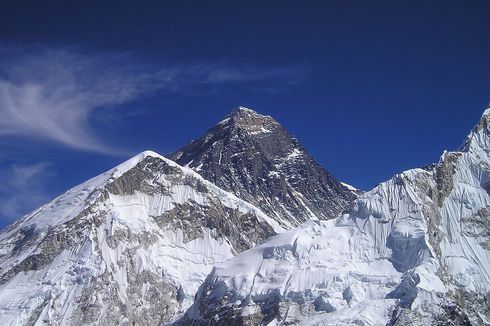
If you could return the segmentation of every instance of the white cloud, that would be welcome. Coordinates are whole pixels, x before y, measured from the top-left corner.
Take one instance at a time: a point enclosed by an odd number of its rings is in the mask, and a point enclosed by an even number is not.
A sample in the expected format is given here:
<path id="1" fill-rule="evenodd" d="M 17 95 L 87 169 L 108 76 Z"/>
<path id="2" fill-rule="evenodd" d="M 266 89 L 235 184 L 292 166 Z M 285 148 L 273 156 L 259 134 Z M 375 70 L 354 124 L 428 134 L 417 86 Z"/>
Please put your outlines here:
<path id="1" fill-rule="evenodd" d="M 185 66 L 157 67 L 135 63 L 129 55 L 86 54 L 66 48 L 53 49 L 37 46 L 35 47 L 19 47 L 0 50 L 0 136 L 19 136 L 47 140 L 65 145 L 76 149 L 100 152 L 110 154 L 119 152 L 101 141 L 94 129 L 94 114 L 133 100 L 161 91 L 171 93 L 202 93 L 202 88 L 236 82 L 240 83 L 288 77 L 294 78 L 294 69 L 272 69 L 268 70 L 246 67 L 237 68 L 225 65 L 201 64 Z M 117 114 L 117 110 L 112 110 L 109 114 Z"/>
<path id="2" fill-rule="evenodd" d="M 123 56 L 85 56 L 62 50 L 41 49 L 38 53 L 3 61 L 0 67 L 2 74 L 0 80 L 0 135 L 15 135 L 47 139 L 78 149 L 110 153 L 115 151 L 97 139 L 91 125 L 90 117 L 95 111 L 120 104 L 152 92 L 160 83 L 165 82 L 162 75 L 155 76 L 144 72 L 117 65 L 124 63 Z"/>
<path id="3" fill-rule="evenodd" d="M 33 209 L 48 201 L 49 197 L 43 185 L 49 173 L 49 165 L 45 163 L 37 163 L 32 165 L 12 165 L 5 169 L 0 174 L 0 178 L 2 181 L 0 184 L 0 217 L 5 220 L 0 224 L 7 223 L 27 213 Z"/>

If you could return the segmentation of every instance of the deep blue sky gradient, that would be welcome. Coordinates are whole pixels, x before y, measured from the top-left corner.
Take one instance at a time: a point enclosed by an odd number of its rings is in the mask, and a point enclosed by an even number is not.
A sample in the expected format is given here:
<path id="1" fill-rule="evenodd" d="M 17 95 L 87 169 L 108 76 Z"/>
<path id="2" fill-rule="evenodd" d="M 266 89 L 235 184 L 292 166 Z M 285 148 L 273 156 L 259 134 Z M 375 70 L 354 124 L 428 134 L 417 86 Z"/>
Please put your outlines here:
<path id="1" fill-rule="evenodd" d="M 20 1 L 2 1 L 0 8 L 0 46 L 37 45 L 54 48 L 75 47 L 87 54 L 108 53 L 129 53 L 133 63 L 156 67 L 206 65 L 225 65 L 258 71 L 287 70 L 285 74 L 263 80 L 225 83 L 218 85 L 193 85 L 191 89 L 174 93 L 156 92 L 121 105 L 115 118 L 107 120 L 93 115 L 91 125 L 98 139 L 123 150 L 125 154 L 117 156 L 78 150 L 49 141 L 26 137 L 0 136 L 0 174 L 13 166 L 45 162 L 50 167 L 42 178 L 45 197 L 50 198 L 87 179 L 111 168 L 131 155 L 148 148 L 164 154 L 187 144 L 225 116 L 235 106 L 242 105 L 273 116 L 301 141 L 317 160 L 341 180 L 366 190 L 406 169 L 436 162 L 444 149 L 457 149 L 490 101 L 490 1 L 484 1 L 303 1 L 225 1 L 205 3 L 201 1 L 116 2 L 81 1 L 77 3 Z M 0 226 L 8 223 L 13 217 L 0 212 Z M 34 201 L 19 209 L 25 213 L 40 204 Z"/>

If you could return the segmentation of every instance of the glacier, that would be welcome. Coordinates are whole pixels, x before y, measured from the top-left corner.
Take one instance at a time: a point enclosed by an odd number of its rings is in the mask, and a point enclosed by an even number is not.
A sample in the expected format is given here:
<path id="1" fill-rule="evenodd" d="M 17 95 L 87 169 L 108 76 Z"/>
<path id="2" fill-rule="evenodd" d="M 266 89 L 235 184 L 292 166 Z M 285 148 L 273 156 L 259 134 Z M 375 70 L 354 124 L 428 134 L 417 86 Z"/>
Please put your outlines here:
<path id="1" fill-rule="evenodd" d="M 195 302 L 176 325 L 404 325 L 424 325 L 449 323 L 456 325 L 475 324 L 490 324 L 490 309 L 488 304 L 490 295 L 490 213 L 490 107 L 458 151 L 444 153 L 437 164 L 428 167 L 409 170 L 399 174 L 360 196 L 350 208 L 331 221 L 309 221 L 223 263 L 217 264 L 198 291 Z"/>
<path id="2" fill-rule="evenodd" d="M 94 324 L 102 325 L 160 324 L 169 321 L 185 310 L 192 303 L 195 292 L 215 264 L 223 261 L 277 233 L 284 231 L 279 224 L 251 205 L 209 183 L 191 169 L 183 167 L 151 151 L 146 151 L 110 170 L 74 188 L 10 226 L 0 234 L 0 320 L 3 325 L 66 325 Z"/>
<path id="3" fill-rule="evenodd" d="M 180 164 L 151 151 L 146 151 L 61 195 L 0 232 L 0 324 L 5 325 L 416 325 L 490 325 L 490 156 L 490 108 L 486 110 L 459 150 L 444 152 L 437 163 L 398 174 L 365 193 L 334 178 L 313 160 L 300 144 L 275 121 L 242 106 L 196 141 L 173 155 Z M 303 175 L 315 175 L 314 179 L 303 182 Z M 277 136 L 283 141 L 275 144 L 272 140 Z"/>

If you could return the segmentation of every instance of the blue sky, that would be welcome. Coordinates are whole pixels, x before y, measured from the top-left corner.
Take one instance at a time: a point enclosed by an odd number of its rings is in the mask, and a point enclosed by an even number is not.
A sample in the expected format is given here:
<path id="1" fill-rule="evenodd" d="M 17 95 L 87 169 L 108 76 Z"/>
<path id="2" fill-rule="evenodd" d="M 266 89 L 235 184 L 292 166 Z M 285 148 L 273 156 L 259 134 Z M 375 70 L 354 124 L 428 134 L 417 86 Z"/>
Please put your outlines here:
<path id="1" fill-rule="evenodd" d="M 201 1 L 115 2 L 71 3 L 47 1 L 3 1 L 0 7 L 0 198 L 0 226 L 5 225 L 73 186 L 110 168 L 142 150 L 149 149 L 166 154 L 196 138 L 239 104 L 274 117 L 290 130 L 323 165 L 342 181 L 367 189 L 403 170 L 437 161 L 441 151 L 458 147 L 490 101 L 490 1 L 337 2 L 321 1 L 214 1 L 205 4 Z"/>

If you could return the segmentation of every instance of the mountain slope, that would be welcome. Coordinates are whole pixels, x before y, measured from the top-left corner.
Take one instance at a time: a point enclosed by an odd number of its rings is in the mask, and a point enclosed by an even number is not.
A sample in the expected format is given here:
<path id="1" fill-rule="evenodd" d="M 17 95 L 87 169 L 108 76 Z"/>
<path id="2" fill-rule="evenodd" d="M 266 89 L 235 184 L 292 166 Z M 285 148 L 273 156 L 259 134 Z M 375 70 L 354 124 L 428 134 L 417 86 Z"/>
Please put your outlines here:
<path id="1" fill-rule="evenodd" d="M 261 115 L 250 109 L 238 107 L 228 117 L 206 132 L 202 137 L 169 156 L 171 159 L 184 166 L 188 166 L 213 183 L 262 209 L 267 215 L 279 221 L 282 226 L 289 228 L 310 219 L 328 219 L 335 216 L 357 197 L 357 193 L 338 181 L 310 156 L 296 138 L 292 137 L 280 124 L 269 116 Z"/>
<path id="2" fill-rule="evenodd" d="M 426 169 L 415 169 L 404 172 L 381 184 L 358 199 L 348 213 L 329 221 L 311 221 L 276 237 L 215 267 L 199 290 L 195 302 L 178 323 L 182 325 L 287 325 L 427 325 L 434 324 L 467 325 L 490 324 L 490 309 L 488 303 L 490 292 L 490 186 L 490 109 L 486 109 L 478 124 L 468 137 L 460 151 L 444 153 L 438 164 Z"/>
<path id="3" fill-rule="evenodd" d="M 152 152 L 144 152 L 119 166 L 72 189 L 41 208 L 26 216 L 0 233 L 0 320 L 2 325 L 33 324 L 78 325 L 83 324 L 106 325 L 157 325 L 170 320 L 192 303 L 194 294 L 215 263 L 222 262 L 284 229 L 256 208 L 206 181 L 192 170 L 185 168 Z"/>

